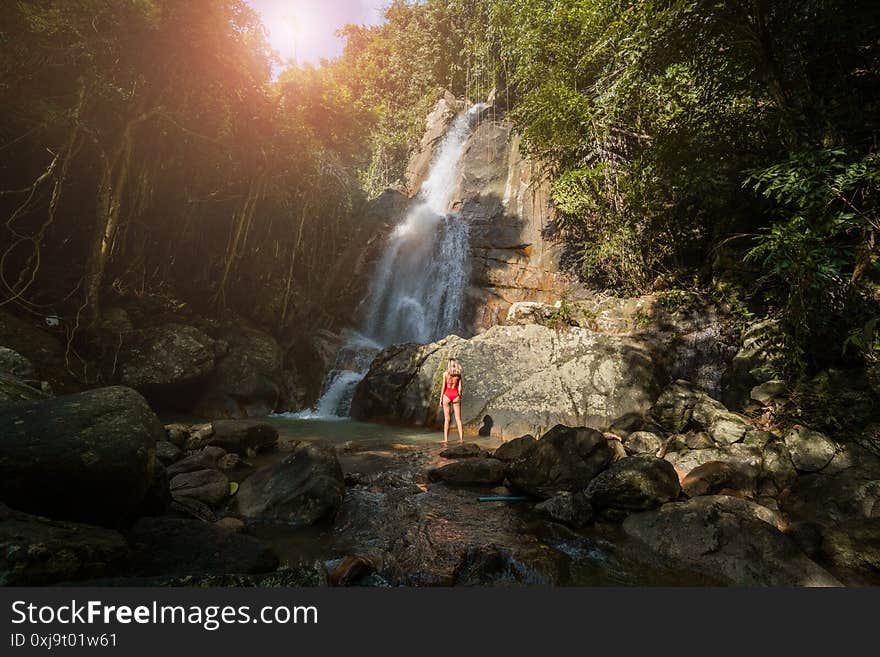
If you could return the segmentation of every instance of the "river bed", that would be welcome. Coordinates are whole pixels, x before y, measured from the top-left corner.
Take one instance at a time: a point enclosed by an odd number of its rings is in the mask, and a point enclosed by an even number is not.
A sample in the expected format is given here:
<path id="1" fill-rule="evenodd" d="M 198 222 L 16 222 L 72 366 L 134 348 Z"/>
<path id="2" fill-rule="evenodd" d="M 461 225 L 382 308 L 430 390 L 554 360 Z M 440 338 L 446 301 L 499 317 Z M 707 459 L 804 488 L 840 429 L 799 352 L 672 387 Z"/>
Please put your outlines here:
<path id="1" fill-rule="evenodd" d="M 580 586 L 627 585 L 702 585 L 714 583 L 703 577 L 667 566 L 623 535 L 617 525 L 596 525 L 579 532 L 541 518 L 532 511 L 533 502 L 479 502 L 479 497 L 511 495 L 504 486 L 479 486 L 457 487 L 428 481 L 428 469 L 451 462 L 438 455 L 444 448 L 441 432 L 348 421 L 301 420 L 275 416 L 269 420 L 280 433 L 279 451 L 258 455 L 252 462 L 257 468 L 280 460 L 297 441 L 318 441 L 335 449 L 347 481 L 343 505 L 333 523 L 302 529 L 274 525 L 251 527 L 249 532 L 272 546 L 285 564 L 294 566 L 305 561 L 321 561 L 329 571 L 344 570 L 353 560 L 369 562 L 371 573 L 357 579 L 356 583 L 375 586 L 488 585 L 576 585 Z M 490 451 L 499 445 L 500 439 L 465 437 Z"/>

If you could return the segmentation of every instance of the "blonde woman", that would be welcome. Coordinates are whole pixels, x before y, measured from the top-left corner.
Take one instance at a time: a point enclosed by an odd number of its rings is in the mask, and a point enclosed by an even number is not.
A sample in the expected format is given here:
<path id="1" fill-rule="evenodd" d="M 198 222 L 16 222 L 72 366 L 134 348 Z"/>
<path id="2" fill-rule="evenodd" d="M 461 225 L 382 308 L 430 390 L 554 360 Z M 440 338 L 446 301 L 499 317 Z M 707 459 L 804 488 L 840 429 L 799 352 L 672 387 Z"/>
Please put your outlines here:
<path id="1" fill-rule="evenodd" d="M 450 405 L 454 406 L 456 423 L 460 440 L 463 444 L 463 432 L 461 414 L 462 369 L 458 362 L 455 358 L 450 358 L 443 379 L 443 383 L 440 401 L 444 414 L 444 443 L 448 443 L 448 439 L 450 420 Z"/>

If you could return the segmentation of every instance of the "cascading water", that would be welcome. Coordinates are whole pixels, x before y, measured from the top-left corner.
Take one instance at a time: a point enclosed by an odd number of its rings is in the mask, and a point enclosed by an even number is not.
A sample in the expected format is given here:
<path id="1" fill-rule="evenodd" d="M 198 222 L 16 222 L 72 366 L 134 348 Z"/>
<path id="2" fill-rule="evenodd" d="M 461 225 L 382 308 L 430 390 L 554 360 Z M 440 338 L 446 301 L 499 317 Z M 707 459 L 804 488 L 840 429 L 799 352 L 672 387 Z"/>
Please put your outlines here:
<path id="1" fill-rule="evenodd" d="M 293 415 L 303 419 L 340 419 L 348 416 L 355 388 L 364 377 L 373 359 L 381 349 L 395 343 L 408 342 L 426 343 L 443 337 L 460 329 L 460 317 L 463 298 L 470 274 L 468 225 L 459 217 L 448 213 L 457 180 L 458 166 L 472 130 L 487 105 L 480 103 L 456 117 L 440 146 L 415 203 L 392 232 L 370 286 L 369 306 L 359 331 L 351 333 L 337 355 L 335 366 L 326 379 L 323 393 L 315 408 Z"/>

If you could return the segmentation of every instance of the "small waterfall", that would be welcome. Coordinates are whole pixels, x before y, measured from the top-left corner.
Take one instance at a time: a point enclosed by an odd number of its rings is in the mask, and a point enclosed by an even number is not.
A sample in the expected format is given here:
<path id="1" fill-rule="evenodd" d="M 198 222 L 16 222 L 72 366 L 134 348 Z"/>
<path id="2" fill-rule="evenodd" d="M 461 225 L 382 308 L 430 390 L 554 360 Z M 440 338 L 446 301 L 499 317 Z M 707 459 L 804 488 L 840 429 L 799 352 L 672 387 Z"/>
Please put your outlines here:
<path id="1" fill-rule="evenodd" d="M 371 283 L 367 309 L 359 331 L 351 333 L 338 352 L 335 365 L 324 382 L 324 391 L 315 408 L 292 415 L 304 419 L 340 419 L 348 416 L 356 385 L 364 378 L 371 362 L 380 350 L 394 343 L 411 342 L 427 343 L 459 330 L 462 305 L 470 274 L 469 249 L 469 226 L 459 216 L 448 213 L 457 180 L 459 163 L 472 130 L 487 105 L 481 103 L 458 115 L 448 130 L 417 196 L 415 203 L 392 232 Z"/>

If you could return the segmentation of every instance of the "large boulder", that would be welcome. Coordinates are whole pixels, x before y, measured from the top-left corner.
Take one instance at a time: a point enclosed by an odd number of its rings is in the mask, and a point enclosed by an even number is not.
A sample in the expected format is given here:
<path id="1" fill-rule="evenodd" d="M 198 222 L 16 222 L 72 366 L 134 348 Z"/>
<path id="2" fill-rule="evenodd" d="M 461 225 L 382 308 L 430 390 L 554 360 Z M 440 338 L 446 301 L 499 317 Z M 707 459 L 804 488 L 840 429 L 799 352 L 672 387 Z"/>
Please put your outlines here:
<path id="1" fill-rule="evenodd" d="M 6 371 L 5 375 L 12 376 L 38 389 L 42 387 L 30 379 L 46 380 L 52 390 L 62 393 L 74 392 L 80 389 L 80 385 L 68 371 L 65 361 L 65 348 L 57 337 L 45 329 L 47 325 L 45 320 L 39 320 L 28 315 L 28 321 L 11 315 L 0 308 L 0 345 L 15 352 L 33 366 L 34 373 L 21 374 L 21 362 L 13 368 L 13 372 Z M 55 318 L 46 318 L 54 322 Z M 38 322 L 43 328 L 37 327 Z"/>
<path id="2" fill-rule="evenodd" d="M 528 434 L 506 442 L 496 448 L 492 455 L 495 458 L 507 462 L 516 460 L 522 457 L 537 444 L 537 441 L 532 435 Z"/>
<path id="3" fill-rule="evenodd" d="M 576 528 L 580 528 L 588 524 L 593 518 L 594 510 L 587 495 L 583 492 L 568 493 L 566 492 L 541 502 L 534 507 L 535 512 L 550 519 Z"/>
<path id="4" fill-rule="evenodd" d="M 277 445 L 279 435 L 277 429 L 267 422 L 256 420 L 218 420 L 213 423 L 213 433 L 208 440 L 209 445 L 220 447 L 227 451 L 246 456 L 249 450 L 259 451 L 271 448 Z"/>
<path id="5" fill-rule="evenodd" d="M 657 386 L 657 376 L 648 348 L 637 340 L 622 336 L 607 336 L 576 327 L 562 332 L 538 325 L 522 326 L 496 326 L 469 340 L 453 336 L 428 345 L 407 344 L 390 347 L 377 356 L 354 395 L 352 413 L 355 419 L 426 425 L 436 422 L 442 375 L 449 357 L 455 355 L 464 367 L 462 417 L 467 429 L 476 433 L 484 425 L 491 426 L 491 435 L 503 438 L 531 433 L 537 435 L 558 424 L 604 428 L 624 416 L 644 417 L 651 406 Z"/>
<path id="6" fill-rule="evenodd" d="M 191 498 L 212 507 L 216 507 L 227 499 L 230 492 L 229 480 L 223 473 L 213 469 L 206 469 L 178 474 L 170 480 L 170 489 L 172 497 L 178 502 L 181 498 Z"/>
<path id="7" fill-rule="evenodd" d="M 109 387 L 46 400 L 24 402 L 0 407 L 0 500 L 20 510 L 56 518 L 113 525 L 139 507 L 153 480 L 156 442 L 165 438 L 164 428 L 141 395 L 129 388 Z"/>
<path id="8" fill-rule="evenodd" d="M 342 469 L 333 450 L 313 443 L 299 443 L 287 457 L 279 463 L 259 470 L 242 482 L 235 498 L 234 511 L 247 519 L 282 523 L 295 526 L 307 526 L 334 516 L 341 505 L 345 489 Z"/>
<path id="9" fill-rule="evenodd" d="M 506 473 L 508 481 L 513 488 L 541 498 L 549 498 L 564 492 L 582 491 L 609 463 L 613 456 L 613 451 L 602 433 L 586 427 L 572 428 L 558 425 L 545 434 L 523 457 L 508 464 Z"/>
<path id="10" fill-rule="evenodd" d="M 703 496 L 679 503 L 669 503 L 657 510 L 630 515 L 623 523 L 623 529 L 628 535 L 641 541 L 661 556 L 694 571 L 721 578 L 729 584 L 739 586 L 840 586 L 839 581 L 800 551 L 793 541 L 780 530 L 780 520 L 770 510 L 748 501 L 729 496 Z"/>
<path id="11" fill-rule="evenodd" d="M 196 575 L 238 573 L 263 573 L 274 571 L 279 563 L 277 557 L 268 547 L 251 537 L 231 532 L 197 520 L 178 518 L 163 517 L 159 518 L 142 518 L 135 523 L 126 535 L 132 550 L 133 568 L 136 574 L 143 576 L 158 575 Z"/>
<path id="12" fill-rule="evenodd" d="M 689 428 L 703 429 L 712 440 L 723 445 L 731 444 L 743 441 L 750 433 L 756 431 L 744 416 L 731 412 L 720 402 L 711 397 L 707 392 L 683 380 L 677 380 L 662 392 L 653 408 L 653 416 L 668 432 L 679 433 Z"/>
<path id="13" fill-rule="evenodd" d="M 19 378 L 0 371 L 0 402 L 14 402 L 44 399 L 51 397 L 50 394 Z"/>
<path id="14" fill-rule="evenodd" d="M 848 585 L 880 585 L 880 516 L 876 517 L 849 520 L 824 530 L 822 534 L 820 554 L 845 580 Z"/>
<path id="15" fill-rule="evenodd" d="M 616 461 L 592 480 L 586 488 L 585 494 L 595 512 L 608 509 L 627 512 L 647 510 L 677 499 L 681 490 L 678 477 L 674 468 L 669 462 L 649 455 L 627 457 Z"/>
<path id="16" fill-rule="evenodd" d="M 795 519 L 811 522 L 822 525 L 834 525 L 848 520 L 875 517 L 880 517 L 880 474 L 855 468 L 850 468 L 833 475 L 819 473 L 800 475 L 780 498 L 781 509 L 788 515 Z"/>
<path id="17" fill-rule="evenodd" d="M 784 437 L 785 443 L 791 455 L 791 459 L 796 469 L 803 472 L 816 472 L 821 470 L 830 463 L 836 452 L 836 444 L 823 434 L 799 425 L 796 425 L 789 430 Z"/>
<path id="18" fill-rule="evenodd" d="M 429 471 L 429 480 L 434 481 L 442 481 L 454 485 L 467 485 L 498 484 L 503 482 L 505 474 L 505 466 L 502 461 L 492 458 L 467 458 Z"/>
<path id="19" fill-rule="evenodd" d="M 215 341 L 195 327 L 171 323 L 156 327 L 122 334 L 122 346 L 114 357 L 117 381 L 121 384 L 137 389 L 147 394 L 173 393 L 181 387 L 205 380 L 215 369 Z"/>
<path id="20" fill-rule="evenodd" d="M 227 345 L 226 353 L 218 359 L 216 369 L 206 384 L 206 389 L 193 410 L 197 415 L 213 419 L 220 418 L 243 418 L 265 416 L 276 410 L 284 392 L 283 350 L 273 337 L 254 327 L 242 324 L 220 332 L 219 336 Z"/>
<path id="21" fill-rule="evenodd" d="M 128 563 L 129 549 L 124 537 L 114 530 L 71 522 L 52 520 L 15 511 L 0 503 L 0 586 L 44 586 L 62 582 L 112 576 L 121 573 Z"/>
<path id="22" fill-rule="evenodd" d="M 721 399 L 728 408 L 741 409 L 749 405 L 751 390 L 763 383 L 774 380 L 781 363 L 784 359 L 785 351 L 778 325 L 774 320 L 762 320 L 751 325 L 743 332 L 740 350 L 736 354 L 721 379 Z"/>
<path id="23" fill-rule="evenodd" d="M 0 373 L 4 373 L 18 378 L 24 380 L 28 380 L 32 381 L 37 379 L 37 375 L 36 370 L 31 362 L 26 358 L 17 352 L 9 348 L 0 346 Z"/>

